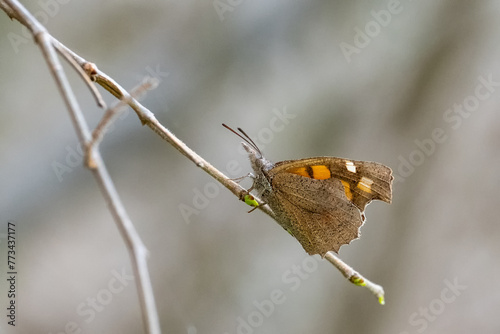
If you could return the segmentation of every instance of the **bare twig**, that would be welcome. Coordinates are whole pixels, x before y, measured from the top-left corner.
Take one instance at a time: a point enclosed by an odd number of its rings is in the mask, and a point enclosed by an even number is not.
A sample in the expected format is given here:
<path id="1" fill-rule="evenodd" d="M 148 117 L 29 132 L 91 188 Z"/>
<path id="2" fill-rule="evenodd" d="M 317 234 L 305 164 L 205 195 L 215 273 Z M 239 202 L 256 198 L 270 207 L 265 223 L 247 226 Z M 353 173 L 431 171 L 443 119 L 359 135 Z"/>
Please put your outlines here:
<path id="1" fill-rule="evenodd" d="M 372 282 L 365 278 L 344 262 L 339 258 L 334 253 L 330 251 L 325 254 L 325 258 L 335 266 L 350 282 L 354 284 L 359 286 L 363 286 L 370 290 L 378 299 L 379 303 L 383 305 L 385 304 L 384 293 L 383 287 Z"/>
<path id="2" fill-rule="evenodd" d="M 129 251 L 136 280 L 146 332 L 157 334 L 161 333 L 151 282 L 147 266 L 147 251 L 129 218 L 124 208 L 98 151 L 95 150 L 92 158 L 96 164 L 95 168 L 91 169 L 106 200 L 117 225 Z M 39 45 L 71 116 L 74 127 L 81 144 L 85 146 L 90 142 L 91 136 L 86 122 L 59 61 L 52 42 L 53 40 L 44 27 L 16 0 L 3 0 L 2 9 L 8 4 L 10 16 L 20 20 L 31 32 Z"/>

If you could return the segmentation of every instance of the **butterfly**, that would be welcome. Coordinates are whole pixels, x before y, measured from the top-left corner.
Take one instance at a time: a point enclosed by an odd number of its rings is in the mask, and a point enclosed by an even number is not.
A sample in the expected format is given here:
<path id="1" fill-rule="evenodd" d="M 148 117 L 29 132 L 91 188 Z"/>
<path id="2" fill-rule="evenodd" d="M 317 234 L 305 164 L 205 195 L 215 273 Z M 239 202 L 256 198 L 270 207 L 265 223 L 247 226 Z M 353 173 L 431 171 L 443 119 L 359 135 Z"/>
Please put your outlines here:
<path id="1" fill-rule="evenodd" d="M 288 160 L 274 163 L 266 159 L 256 144 L 242 129 L 238 128 L 241 134 L 224 124 L 222 125 L 243 139 L 242 145 L 248 154 L 253 171 L 253 184 L 247 192 L 255 191 L 273 212 L 276 220 L 284 229 L 297 239 L 307 253 L 311 255 L 318 254 L 323 256 L 329 251 L 338 252 L 341 246 L 349 243 L 360 236 L 360 228 L 366 220 L 364 210 L 372 200 L 380 200 L 388 203 L 392 202 L 392 169 L 380 163 L 333 157 L 317 157 L 294 160 Z"/>

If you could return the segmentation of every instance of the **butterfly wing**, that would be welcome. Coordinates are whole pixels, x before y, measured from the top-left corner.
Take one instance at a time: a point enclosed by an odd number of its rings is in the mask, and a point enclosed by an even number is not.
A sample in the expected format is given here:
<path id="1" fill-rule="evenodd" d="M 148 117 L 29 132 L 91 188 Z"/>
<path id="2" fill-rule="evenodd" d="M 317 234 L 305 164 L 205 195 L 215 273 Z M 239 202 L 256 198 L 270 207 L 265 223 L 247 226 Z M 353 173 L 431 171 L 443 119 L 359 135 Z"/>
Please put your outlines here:
<path id="1" fill-rule="evenodd" d="M 266 200 L 278 217 L 278 222 L 296 238 L 310 255 L 317 254 L 323 256 L 328 251 L 338 252 L 340 246 L 347 244 L 359 237 L 359 229 L 363 222 L 363 218 L 359 209 L 347 199 L 340 181 L 336 179 L 325 180 L 321 181 L 303 177 L 292 173 L 280 173 L 273 178 L 272 185 L 274 190 L 271 196 Z"/>
<path id="2" fill-rule="evenodd" d="M 309 254 L 319 254 L 323 256 L 326 252 L 331 250 L 337 252 L 341 246 L 359 237 L 359 229 L 365 220 L 364 209 L 372 200 L 377 199 L 390 203 L 392 198 L 391 184 L 393 179 L 391 168 L 373 162 L 355 161 L 341 158 L 327 157 L 318 157 L 299 160 L 278 162 L 268 173 L 268 178 L 272 186 L 273 191 L 266 200 L 277 216 L 280 223 L 286 229 L 297 239 Z"/>

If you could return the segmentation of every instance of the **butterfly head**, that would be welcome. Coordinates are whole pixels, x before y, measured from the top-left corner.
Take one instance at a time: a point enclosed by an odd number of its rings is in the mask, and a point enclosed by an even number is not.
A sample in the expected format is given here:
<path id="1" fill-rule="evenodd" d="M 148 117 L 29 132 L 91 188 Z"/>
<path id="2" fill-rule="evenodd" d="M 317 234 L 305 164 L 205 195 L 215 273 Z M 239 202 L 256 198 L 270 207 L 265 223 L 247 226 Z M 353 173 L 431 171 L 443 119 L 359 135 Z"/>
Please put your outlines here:
<path id="1" fill-rule="evenodd" d="M 261 152 L 256 146 L 254 147 L 250 145 L 245 142 L 241 142 L 244 148 L 247 152 L 252 166 L 252 169 L 258 173 L 258 171 L 267 171 L 273 168 L 274 164 L 270 161 L 265 158 L 264 157 Z"/>
<path id="2" fill-rule="evenodd" d="M 241 132 L 241 134 L 237 132 L 228 126 L 222 123 L 222 125 L 245 141 L 241 143 L 247 152 L 253 169 L 259 175 L 261 171 L 265 172 L 273 168 L 274 164 L 265 158 L 260 150 L 253 140 L 240 128 L 236 128 Z"/>

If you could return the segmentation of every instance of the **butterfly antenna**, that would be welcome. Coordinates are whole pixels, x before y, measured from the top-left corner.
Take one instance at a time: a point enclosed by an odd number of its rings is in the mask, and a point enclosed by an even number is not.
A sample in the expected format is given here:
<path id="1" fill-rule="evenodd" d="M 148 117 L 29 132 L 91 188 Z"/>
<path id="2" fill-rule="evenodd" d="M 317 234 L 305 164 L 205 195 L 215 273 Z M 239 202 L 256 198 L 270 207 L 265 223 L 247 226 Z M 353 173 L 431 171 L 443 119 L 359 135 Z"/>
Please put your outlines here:
<path id="1" fill-rule="evenodd" d="M 241 128 L 238 128 L 239 131 L 247 138 L 247 142 L 250 142 L 252 145 L 261 156 L 262 156 L 262 153 L 258 147 L 255 143 L 251 138 L 251 137 L 246 134 Z"/>
<path id="2" fill-rule="evenodd" d="M 240 128 L 237 129 L 246 137 L 244 137 L 234 130 L 228 126 L 226 124 L 222 123 L 222 127 L 223 125 L 224 127 L 232 132 L 242 139 L 252 147 L 260 154 L 262 155 L 261 151 L 260 150 L 250 137 Z"/>

